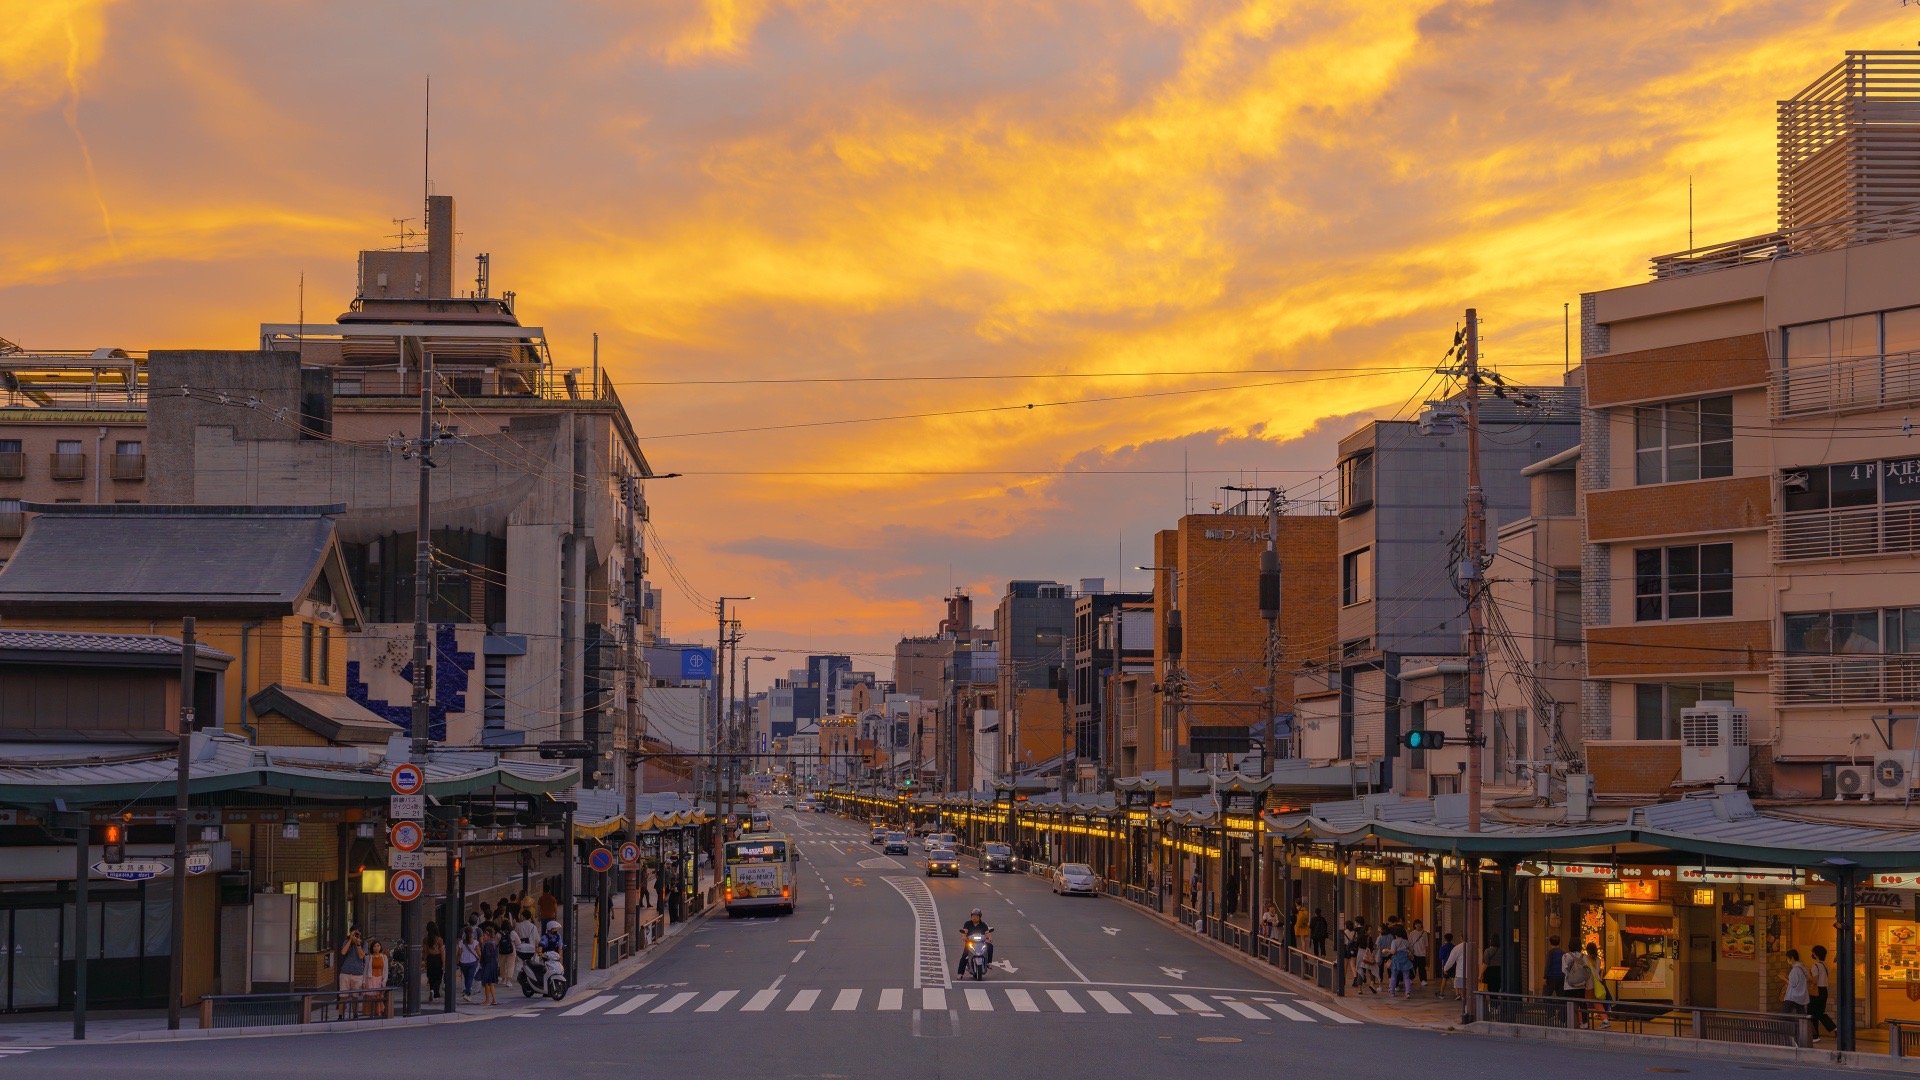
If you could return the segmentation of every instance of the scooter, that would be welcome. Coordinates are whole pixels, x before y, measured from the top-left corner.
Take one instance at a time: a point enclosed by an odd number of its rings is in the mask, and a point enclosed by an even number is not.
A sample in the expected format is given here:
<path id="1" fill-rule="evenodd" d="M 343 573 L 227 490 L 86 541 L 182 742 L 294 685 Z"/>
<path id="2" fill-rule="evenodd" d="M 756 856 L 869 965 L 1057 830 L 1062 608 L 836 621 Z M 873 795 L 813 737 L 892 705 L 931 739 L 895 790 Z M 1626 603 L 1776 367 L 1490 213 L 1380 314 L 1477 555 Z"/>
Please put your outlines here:
<path id="1" fill-rule="evenodd" d="M 549 950 L 535 954 L 535 958 L 521 963 L 518 968 L 517 979 L 524 996 L 530 998 L 542 994 L 556 1001 L 562 1000 L 569 987 L 560 954 L 556 951 Z"/>
<path id="2" fill-rule="evenodd" d="M 969 935 L 967 940 L 965 960 L 966 972 L 976 981 L 983 980 L 988 969 L 988 939 L 984 933 L 976 932 Z"/>

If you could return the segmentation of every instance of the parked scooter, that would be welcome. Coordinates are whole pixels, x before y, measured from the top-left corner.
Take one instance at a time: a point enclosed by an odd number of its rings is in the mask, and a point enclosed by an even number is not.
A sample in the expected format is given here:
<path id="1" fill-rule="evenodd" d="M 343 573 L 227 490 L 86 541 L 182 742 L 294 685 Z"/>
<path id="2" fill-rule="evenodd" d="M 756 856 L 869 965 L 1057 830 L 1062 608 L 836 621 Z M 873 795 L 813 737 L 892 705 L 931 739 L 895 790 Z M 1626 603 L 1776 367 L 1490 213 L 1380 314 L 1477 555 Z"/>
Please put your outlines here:
<path id="1" fill-rule="evenodd" d="M 554 949 L 535 953 L 533 957 L 519 965 L 517 979 L 524 996 L 530 998 L 541 994 L 559 1002 L 564 997 L 569 987 L 560 953 Z"/>
<path id="2" fill-rule="evenodd" d="M 988 939 L 986 934 L 976 931 L 968 936 L 965 955 L 966 973 L 977 981 L 983 980 L 988 968 Z"/>

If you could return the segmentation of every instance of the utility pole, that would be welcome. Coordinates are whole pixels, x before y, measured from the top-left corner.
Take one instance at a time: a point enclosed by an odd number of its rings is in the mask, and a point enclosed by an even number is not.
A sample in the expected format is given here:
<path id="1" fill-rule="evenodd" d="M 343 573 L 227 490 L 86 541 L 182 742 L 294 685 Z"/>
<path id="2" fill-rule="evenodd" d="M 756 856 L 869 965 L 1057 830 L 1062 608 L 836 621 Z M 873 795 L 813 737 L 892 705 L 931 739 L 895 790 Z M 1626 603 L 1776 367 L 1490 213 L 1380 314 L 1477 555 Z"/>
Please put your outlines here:
<path id="1" fill-rule="evenodd" d="M 432 655 L 430 632 L 430 593 L 433 577 L 430 506 L 431 449 L 440 438 L 432 418 L 434 372 L 432 352 L 416 339 L 406 339 L 419 349 L 419 386 L 420 428 L 417 442 L 404 444 L 403 450 L 417 459 L 416 551 L 414 593 L 414 636 L 410 722 L 410 760 L 424 769 L 429 752 Z M 402 941 L 408 957 L 403 995 L 403 1013 L 409 1017 L 419 1014 L 422 935 L 420 900 L 401 902 Z"/>
<path id="2" fill-rule="evenodd" d="M 715 664 L 711 679 L 714 704 L 711 742 L 707 749 L 710 774 L 714 785 L 713 800 L 715 824 L 713 836 L 712 861 L 716 873 L 723 864 L 724 854 L 725 829 L 722 808 L 720 757 L 720 746 L 723 730 L 722 707 L 723 676 L 726 670 L 725 649 L 728 631 L 726 606 L 729 601 L 743 602 L 752 600 L 753 596 L 723 596 L 716 599 L 715 606 L 717 619 Z"/>
<path id="3" fill-rule="evenodd" d="M 637 844 L 638 794 L 641 773 L 639 683 L 639 668 L 644 662 L 638 642 L 638 609 L 641 601 L 640 562 L 634 551 L 641 543 L 636 528 L 636 507 L 639 497 L 638 478 L 630 474 L 622 478 L 621 488 L 626 530 L 627 573 L 622 577 L 627 594 L 624 606 L 624 621 L 626 653 L 626 760 L 627 784 L 625 814 L 628 838 Z M 626 917 L 625 933 L 630 944 L 637 946 L 639 930 L 640 865 L 637 861 L 623 872 L 624 909 Z"/>
<path id="4" fill-rule="evenodd" d="M 1485 689 L 1486 649 L 1483 566 L 1486 543 L 1486 511 L 1479 456 L 1479 351 L 1477 309 L 1468 308 L 1465 314 L 1465 394 L 1467 441 L 1467 482 L 1465 498 L 1465 557 L 1461 577 L 1468 591 L 1468 694 L 1465 718 L 1467 741 L 1467 826 L 1470 834 L 1481 831 L 1482 735 Z M 1469 856 L 1463 868 L 1463 897 L 1468 939 L 1482 952 L 1487 942 L 1479 941 L 1481 924 L 1478 855 Z M 1468 953 L 1468 985 L 1471 989 L 1479 975 L 1479 951 Z M 1472 1012 L 1469 991 L 1462 1021 L 1470 1020 Z"/>
<path id="5" fill-rule="evenodd" d="M 1266 495 L 1267 547 L 1261 554 L 1258 584 L 1258 598 L 1262 615 L 1267 623 L 1267 634 L 1265 659 L 1267 715 L 1262 748 L 1262 772 L 1270 774 L 1279 755 L 1277 732 L 1277 688 L 1279 657 L 1279 623 L 1282 607 L 1281 587 L 1282 575 L 1277 549 L 1280 514 L 1285 491 L 1276 487 L 1228 486 L 1224 489 L 1249 494 L 1261 493 Z"/>
<path id="6" fill-rule="evenodd" d="M 171 947 L 169 961 L 168 1030 L 178 1030 L 181 1025 L 182 1000 L 184 996 L 184 956 L 188 809 L 192 732 L 195 724 L 196 668 L 197 655 L 195 618 L 182 619 L 179 722 L 174 813 L 174 833 L 171 893 Z M 87 964 L 86 949 L 83 943 L 76 951 L 76 973 Z"/>

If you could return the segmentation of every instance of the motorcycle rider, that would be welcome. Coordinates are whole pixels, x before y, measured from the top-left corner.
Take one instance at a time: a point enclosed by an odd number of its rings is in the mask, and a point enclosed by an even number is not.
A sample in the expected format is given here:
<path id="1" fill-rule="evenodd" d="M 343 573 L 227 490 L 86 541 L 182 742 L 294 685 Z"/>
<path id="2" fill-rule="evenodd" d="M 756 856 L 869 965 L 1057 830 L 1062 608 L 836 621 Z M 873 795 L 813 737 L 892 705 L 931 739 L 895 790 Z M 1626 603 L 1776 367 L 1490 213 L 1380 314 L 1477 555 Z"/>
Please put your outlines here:
<path id="1" fill-rule="evenodd" d="M 967 941 L 971 934 L 978 932 L 986 935 L 987 961 L 989 967 L 993 961 L 992 927 L 985 922 L 982 909 L 976 906 L 971 912 L 969 919 L 960 929 L 961 941 L 960 960 L 956 974 L 965 974 L 967 954 Z"/>

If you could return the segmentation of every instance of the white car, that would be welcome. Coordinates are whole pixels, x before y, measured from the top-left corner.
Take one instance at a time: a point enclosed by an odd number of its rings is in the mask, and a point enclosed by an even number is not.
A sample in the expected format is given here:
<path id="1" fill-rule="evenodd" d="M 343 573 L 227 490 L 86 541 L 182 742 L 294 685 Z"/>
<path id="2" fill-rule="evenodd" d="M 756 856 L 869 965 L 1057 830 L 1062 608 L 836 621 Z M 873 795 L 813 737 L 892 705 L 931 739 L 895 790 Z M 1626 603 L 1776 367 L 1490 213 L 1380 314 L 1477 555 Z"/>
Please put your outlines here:
<path id="1" fill-rule="evenodd" d="M 958 848 L 958 840 L 956 834 L 950 833 L 929 833 L 924 840 L 924 849 L 929 852 L 939 848 L 954 849 Z"/>
<path id="2" fill-rule="evenodd" d="M 1056 894 L 1067 895 L 1079 894 L 1091 896 L 1098 896 L 1101 890 L 1101 881 L 1088 865 L 1080 863 L 1068 863 L 1056 868 L 1053 873 L 1051 883 L 1052 889 Z"/>

